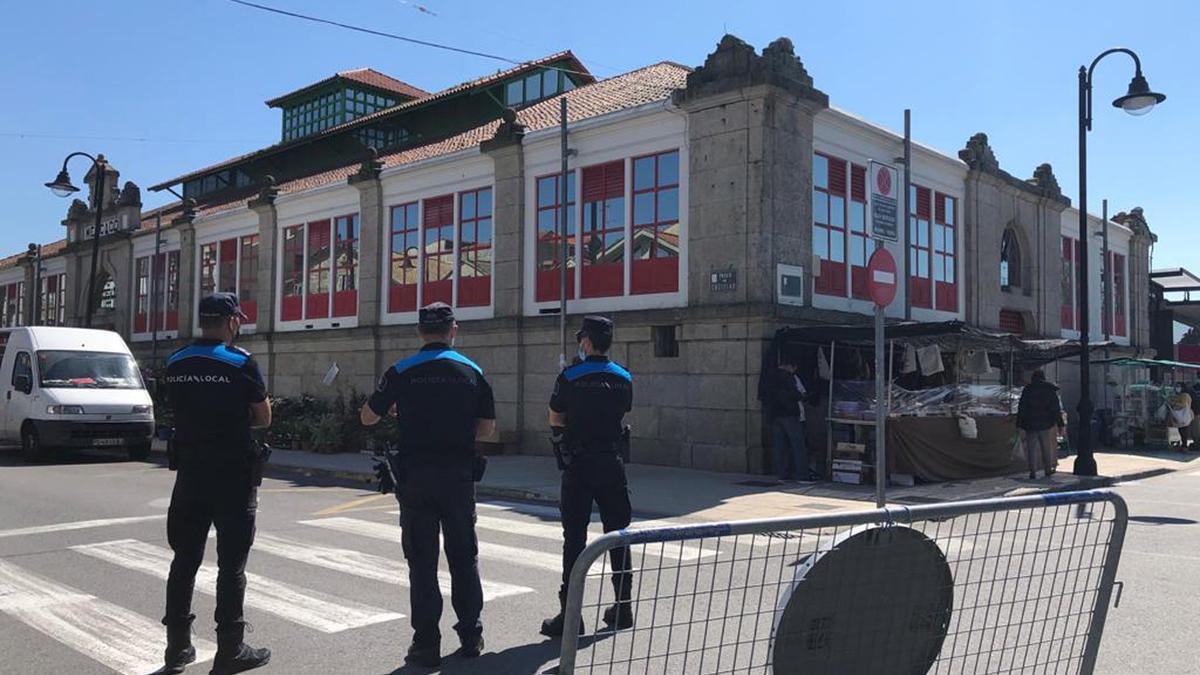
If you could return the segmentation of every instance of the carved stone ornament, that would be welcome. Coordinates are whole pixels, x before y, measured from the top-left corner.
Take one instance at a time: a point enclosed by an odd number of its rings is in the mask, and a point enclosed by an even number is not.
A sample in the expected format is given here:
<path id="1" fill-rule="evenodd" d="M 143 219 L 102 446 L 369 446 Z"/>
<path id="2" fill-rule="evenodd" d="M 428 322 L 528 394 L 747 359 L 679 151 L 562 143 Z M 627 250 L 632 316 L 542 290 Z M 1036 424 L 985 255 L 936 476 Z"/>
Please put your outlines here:
<path id="1" fill-rule="evenodd" d="M 685 101 L 744 87 L 767 84 L 774 85 L 822 107 L 828 106 L 828 96 L 813 86 L 813 80 L 795 53 L 794 45 L 790 39 L 782 37 L 772 42 L 758 55 L 753 47 L 735 36 L 727 34 L 721 40 L 714 51 L 707 56 L 703 65 L 688 74 L 686 88 L 675 92 L 676 101 Z"/>
<path id="2" fill-rule="evenodd" d="M 990 145 L 986 134 L 981 132 L 972 135 L 963 149 L 959 151 L 958 156 L 972 169 L 989 172 L 999 172 L 999 164 Z"/>
<path id="3" fill-rule="evenodd" d="M 89 207 L 82 199 L 74 199 L 71 204 L 68 211 L 68 220 L 78 220 L 86 218 L 89 212 Z"/>
<path id="4" fill-rule="evenodd" d="M 141 207 L 140 189 L 136 184 L 131 181 L 127 181 L 121 190 L 117 202 L 117 206 L 124 206 Z"/>
<path id="5" fill-rule="evenodd" d="M 1043 163 L 1036 168 L 1031 182 L 1042 191 L 1044 195 L 1057 197 L 1063 195 L 1050 163 Z"/>

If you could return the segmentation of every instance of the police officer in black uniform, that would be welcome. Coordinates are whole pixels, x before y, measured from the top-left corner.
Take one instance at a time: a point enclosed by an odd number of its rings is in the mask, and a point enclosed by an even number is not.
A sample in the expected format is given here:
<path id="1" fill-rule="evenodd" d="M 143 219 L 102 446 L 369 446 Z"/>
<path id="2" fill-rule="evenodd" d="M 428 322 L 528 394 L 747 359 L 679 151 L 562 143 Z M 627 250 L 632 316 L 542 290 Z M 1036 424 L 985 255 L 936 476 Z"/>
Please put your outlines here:
<path id="1" fill-rule="evenodd" d="M 251 427 L 269 427 L 272 413 L 261 372 L 250 354 L 231 345 L 244 318 L 236 294 L 214 293 L 199 302 L 199 326 L 203 336 L 169 356 L 164 380 L 176 423 L 170 461 L 177 474 L 168 515 L 167 535 L 174 554 L 168 579 L 165 617 L 168 641 L 162 673 L 179 673 L 197 657 L 191 642 L 191 602 L 195 577 L 204 556 L 210 525 L 216 527 L 218 564 L 215 619 L 219 646 L 210 672 L 215 675 L 241 672 L 267 664 L 271 651 L 245 645 L 243 608 L 246 584 L 245 567 L 254 536 L 257 505 L 257 486 L 261 481 L 261 456 L 251 436 Z"/>
<path id="2" fill-rule="evenodd" d="M 598 505 L 604 532 L 626 528 L 631 523 L 631 508 L 622 456 L 627 454 L 628 434 L 622 425 L 623 415 L 631 410 L 633 390 L 631 373 L 607 357 L 613 338 L 613 321 L 601 316 L 586 316 L 576 336 L 581 361 L 563 371 L 557 379 L 550 402 L 549 419 L 562 474 L 560 509 L 564 536 L 562 584 L 559 591 L 560 613 L 542 622 L 541 633 L 553 637 L 561 636 L 564 629 L 563 613 L 571 569 L 585 545 L 593 504 Z M 610 631 L 633 626 L 629 550 L 623 547 L 612 550 L 610 555 L 616 602 L 604 612 L 603 618 Z M 585 631 L 582 623 L 577 627 L 580 634 Z"/>
<path id="3" fill-rule="evenodd" d="M 461 646 L 457 653 L 468 658 L 479 656 L 484 647 L 480 617 L 483 601 L 477 558 L 478 549 L 475 527 L 474 481 L 483 473 L 475 453 L 475 440 L 492 436 L 496 424 L 492 390 L 479 366 L 452 349 L 458 328 L 451 307 L 443 303 L 434 303 L 419 310 L 418 333 L 425 345 L 418 353 L 400 361 L 384 373 L 361 412 L 362 424 L 372 426 L 388 413 L 396 414 L 400 432 L 400 446 L 395 487 L 401 510 L 402 549 L 409 566 L 411 610 L 414 637 L 405 661 L 428 667 L 440 666 L 440 620 L 443 602 L 437 578 L 439 528 L 444 536 L 444 546 L 452 583 L 451 599 L 458 621 L 455 627 Z"/>

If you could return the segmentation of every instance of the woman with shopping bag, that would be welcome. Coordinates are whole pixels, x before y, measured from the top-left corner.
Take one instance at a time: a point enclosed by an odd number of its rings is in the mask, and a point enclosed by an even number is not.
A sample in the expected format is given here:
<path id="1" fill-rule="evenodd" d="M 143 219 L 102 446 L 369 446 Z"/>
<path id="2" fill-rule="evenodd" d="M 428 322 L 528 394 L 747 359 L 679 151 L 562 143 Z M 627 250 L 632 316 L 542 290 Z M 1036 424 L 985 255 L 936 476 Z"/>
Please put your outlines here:
<path id="1" fill-rule="evenodd" d="M 1175 393 L 1168 402 L 1169 411 L 1167 418 L 1168 427 L 1176 429 L 1180 437 L 1180 443 L 1179 448 L 1180 452 L 1187 452 L 1191 435 L 1190 428 L 1195 417 L 1192 407 L 1192 398 L 1185 389 L 1182 383 L 1175 385 Z"/>

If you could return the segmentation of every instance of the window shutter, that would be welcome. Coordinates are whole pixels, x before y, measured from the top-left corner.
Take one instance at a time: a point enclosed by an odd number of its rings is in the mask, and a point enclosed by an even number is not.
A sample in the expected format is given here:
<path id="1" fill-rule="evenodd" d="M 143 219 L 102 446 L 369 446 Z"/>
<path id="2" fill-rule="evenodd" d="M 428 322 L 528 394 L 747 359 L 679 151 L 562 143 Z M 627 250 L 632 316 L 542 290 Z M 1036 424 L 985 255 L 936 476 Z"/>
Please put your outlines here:
<path id="1" fill-rule="evenodd" d="M 842 196 L 846 194 L 847 188 L 847 174 L 846 163 L 841 160 L 836 160 L 831 158 L 829 161 L 829 191 L 836 196 Z"/>
<path id="2" fill-rule="evenodd" d="M 866 177 L 866 168 L 858 165 L 852 165 L 851 170 L 851 199 L 855 201 L 866 202 L 866 191 L 865 187 Z"/>

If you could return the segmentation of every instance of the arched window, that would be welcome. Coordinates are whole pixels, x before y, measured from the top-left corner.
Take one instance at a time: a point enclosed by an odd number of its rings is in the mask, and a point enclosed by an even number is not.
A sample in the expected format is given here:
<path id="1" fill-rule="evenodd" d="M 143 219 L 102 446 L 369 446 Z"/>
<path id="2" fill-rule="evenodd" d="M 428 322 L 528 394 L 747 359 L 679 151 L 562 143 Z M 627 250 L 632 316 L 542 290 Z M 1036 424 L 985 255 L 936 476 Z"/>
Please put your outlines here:
<path id="1" fill-rule="evenodd" d="M 1007 229 L 1004 233 L 1002 240 L 1000 258 L 1000 284 L 1002 289 L 1021 286 L 1021 257 L 1020 248 L 1016 234 L 1012 229 Z"/>

